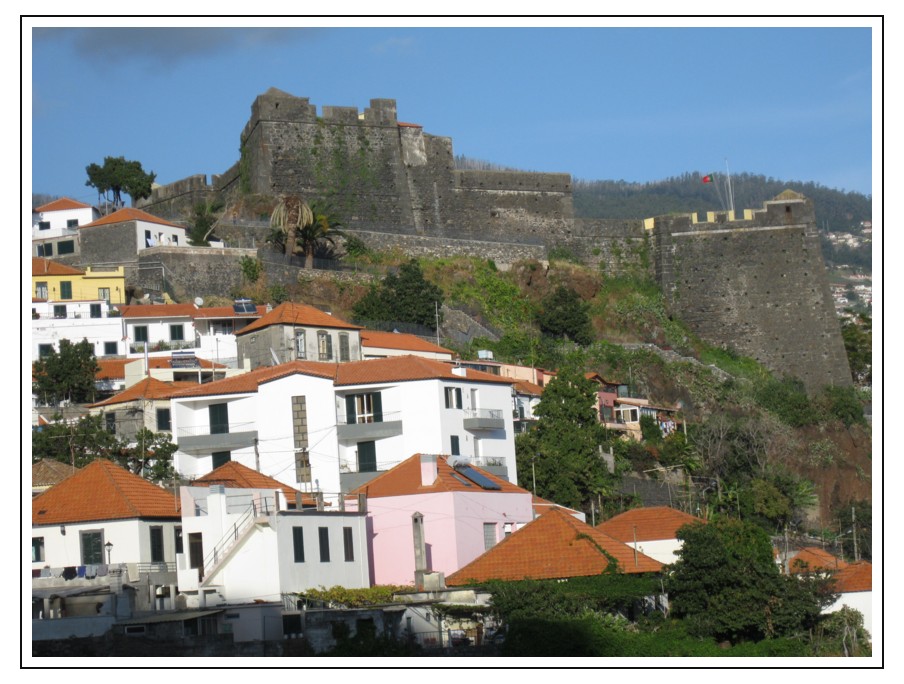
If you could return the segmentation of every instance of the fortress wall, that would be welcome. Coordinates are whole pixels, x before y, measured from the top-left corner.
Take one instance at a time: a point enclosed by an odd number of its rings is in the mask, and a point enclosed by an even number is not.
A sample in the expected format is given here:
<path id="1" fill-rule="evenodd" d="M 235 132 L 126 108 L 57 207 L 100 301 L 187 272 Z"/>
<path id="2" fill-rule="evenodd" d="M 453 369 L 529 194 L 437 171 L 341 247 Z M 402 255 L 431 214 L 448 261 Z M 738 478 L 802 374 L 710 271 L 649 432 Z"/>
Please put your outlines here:
<path id="1" fill-rule="evenodd" d="M 767 203 L 762 211 L 746 212 L 746 218 L 734 221 L 727 213 L 711 214 L 705 222 L 696 222 L 696 215 L 655 218 L 653 230 L 654 270 L 670 309 L 703 338 L 753 357 L 778 374 L 801 378 L 810 393 L 829 385 L 851 385 L 850 372 L 818 242 L 812 203 L 802 198 L 787 198 Z"/>

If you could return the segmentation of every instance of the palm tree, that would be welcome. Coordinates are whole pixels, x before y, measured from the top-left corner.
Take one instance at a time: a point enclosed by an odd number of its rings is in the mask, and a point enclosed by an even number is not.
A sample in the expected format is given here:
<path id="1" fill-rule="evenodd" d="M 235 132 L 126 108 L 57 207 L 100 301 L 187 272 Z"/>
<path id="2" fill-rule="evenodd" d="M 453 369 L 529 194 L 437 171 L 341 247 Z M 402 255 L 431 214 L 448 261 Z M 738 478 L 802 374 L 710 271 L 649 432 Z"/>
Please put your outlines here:
<path id="1" fill-rule="evenodd" d="M 314 216 L 308 204 L 295 195 L 284 195 L 279 201 L 271 214 L 270 221 L 271 228 L 285 236 L 285 253 L 288 261 L 294 254 L 299 230 L 314 223 Z"/>
<path id="2" fill-rule="evenodd" d="M 296 196 L 284 196 L 273 210 L 270 221 L 271 226 L 274 230 L 269 239 L 271 243 L 281 247 L 286 255 L 290 258 L 299 246 L 305 257 L 305 268 L 312 268 L 315 251 L 326 242 L 335 246 L 335 238 L 341 236 L 339 229 L 341 224 L 330 206 L 322 202 L 309 205 Z"/>

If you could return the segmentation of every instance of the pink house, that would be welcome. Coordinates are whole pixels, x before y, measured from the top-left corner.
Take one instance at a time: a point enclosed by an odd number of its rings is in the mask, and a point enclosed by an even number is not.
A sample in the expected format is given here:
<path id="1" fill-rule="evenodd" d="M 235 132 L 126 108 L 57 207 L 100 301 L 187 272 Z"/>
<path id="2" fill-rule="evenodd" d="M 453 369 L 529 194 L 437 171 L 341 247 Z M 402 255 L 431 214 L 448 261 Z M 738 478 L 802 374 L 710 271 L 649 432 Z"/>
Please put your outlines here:
<path id="1" fill-rule="evenodd" d="M 440 584 L 442 579 L 438 574 L 449 575 L 470 562 L 510 534 L 533 519 L 532 496 L 530 492 L 476 467 L 457 463 L 454 457 L 417 454 L 359 488 L 351 494 L 366 494 L 368 520 L 371 524 L 371 584 L 424 585 L 425 581 Z"/>

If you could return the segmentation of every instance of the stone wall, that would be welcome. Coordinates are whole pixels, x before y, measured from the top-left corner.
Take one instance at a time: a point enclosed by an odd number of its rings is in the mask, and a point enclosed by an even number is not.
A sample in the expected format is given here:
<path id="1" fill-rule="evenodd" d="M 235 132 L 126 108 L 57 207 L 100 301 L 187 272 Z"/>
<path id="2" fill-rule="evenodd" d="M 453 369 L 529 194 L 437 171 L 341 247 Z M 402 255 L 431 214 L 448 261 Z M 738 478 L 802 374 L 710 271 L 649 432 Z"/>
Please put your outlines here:
<path id="1" fill-rule="evenodd" d="M 243 285 L 240 261 L 243 256 L 257 258 L 257 251 L 250 249 L 225 249 L 201 247 L 157 247 L 144 250 L 138 256 L 138 273 L 134 284 L 146 289 L 167 290 L 177 301 L 190 301 L 195 297 L 201 295 L 231 296 L 232 291 Z"/>
<path id="2" fill-rule="evenodd" d="M 730 213 L 709 213 L 706 222 L 697 222 L 696 214 L 651 219 L 654 271 L 670 309 L 704 339 L 757 359 L 775 373 L 799 377 L 811 393 L 827 385 L 851 385 L 850 372 L 820 250 L 812 202 L 787 191 L 757 211 L 747 210 L 739 221 Z"/>

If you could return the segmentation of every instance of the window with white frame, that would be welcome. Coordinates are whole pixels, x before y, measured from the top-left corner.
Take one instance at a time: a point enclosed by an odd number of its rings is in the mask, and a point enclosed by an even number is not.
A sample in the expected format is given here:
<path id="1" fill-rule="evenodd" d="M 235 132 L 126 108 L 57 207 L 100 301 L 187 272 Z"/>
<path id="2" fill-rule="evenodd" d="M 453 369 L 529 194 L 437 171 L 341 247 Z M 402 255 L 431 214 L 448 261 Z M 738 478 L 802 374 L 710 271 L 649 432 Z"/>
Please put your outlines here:
<path id="1" fill-rule="evenodd" d="M 444 389 L 445 399 L 445 407 L 448 409 L 461 409 L 463 405 L 462 398 L 462 391 L 460 387 L 447 387 Z"/>
<path id="2" fill-rule="evenodd" d="M 306 358 L 305 335 L 305 331 L 302 329 L 295 329 L 295 347 L 296 359 L 303 360 Z"/>
<path id="3" fill-rule="evenodd" d="M 48 289 L 48 282 L 36 282 L 35 287 L 35 294 L 36 298 L 41 299 L 47 299 L 49 290 Z"/>
<path id="4" fill-rule="evenodd" d="M 317 335 L 318 337 L 318 355 L 320 361 L 331 361 L 333 358 L 332 339 L 329 333 L 325 331 L 318 331 Z"/>

